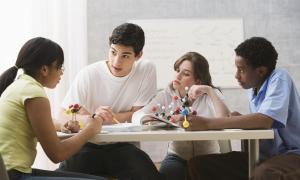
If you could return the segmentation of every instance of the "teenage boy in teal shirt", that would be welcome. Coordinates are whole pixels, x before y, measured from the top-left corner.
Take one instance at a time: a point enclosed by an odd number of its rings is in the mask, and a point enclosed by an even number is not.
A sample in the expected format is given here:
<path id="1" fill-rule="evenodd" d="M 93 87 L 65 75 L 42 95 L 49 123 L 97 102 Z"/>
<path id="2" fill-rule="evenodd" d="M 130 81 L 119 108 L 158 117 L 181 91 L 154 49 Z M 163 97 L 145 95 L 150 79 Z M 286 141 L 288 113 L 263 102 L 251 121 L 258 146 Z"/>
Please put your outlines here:
<path id="1" fill-rule="evenodd" d="M 260 141 L 260 162 L 255 169 L 251 179 L 267 180 L 284 179 L 300 179 L 300 98 L 294 83 L 287 71 L 280 68 L 275 68 L 278 55 L 271 42 L 261 37 L 253 37 L 243 42 L 235 49 L 236 55 L 235 62 L 237 69 L 235 77 L 243 88 L 248 90 L 250 109 L 251 113 L 246 115 L 240 115 L 224 118 L 216 118 L 212 119 L 196 116 L 188 117 L 191 125 L 187 130 L 197 130 L 220 129 L 232 128 L 253 129 L 268 129 L 272 128 L 274 131 L 274 139 Z M 189 171 L 190 179 L 247 179 L 248 171 L 247 154 L 240 152 L 232 152 L 227 154 L 199 156 L 193 159 L 189 163 Z M 218 169 L 219 173 L 215 173 L 213 169 Z"/>

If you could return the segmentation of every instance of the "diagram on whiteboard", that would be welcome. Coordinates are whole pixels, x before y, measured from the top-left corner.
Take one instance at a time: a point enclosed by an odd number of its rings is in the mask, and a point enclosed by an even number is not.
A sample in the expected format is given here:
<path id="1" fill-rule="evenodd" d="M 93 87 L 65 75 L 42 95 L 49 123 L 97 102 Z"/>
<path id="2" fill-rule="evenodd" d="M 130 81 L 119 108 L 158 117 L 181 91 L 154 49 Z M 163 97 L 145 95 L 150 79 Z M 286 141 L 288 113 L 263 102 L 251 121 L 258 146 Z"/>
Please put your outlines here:
<path id="1" fill-rule="evenodd" d="M 170 82 L 174 78 L 173 63 L 186 52 L 195 51 L 203 55 L 208 60 L 210 67 L 210 72 L 215 86 L 224 87 L 239 87 L 234 77 L 234 75 L 236 70 L 234 60 L 235 55 L 234 50 L 243 40 L 243 23 L 242 19 L 154 19 L 150 20 L 130 20 L 129 22 L 140 25 L 144 30 L 146 40 L 144 50 L 143 59 L 148 59 L 155 63 L 157 70 L 158 88 L 165 88 Z"/>

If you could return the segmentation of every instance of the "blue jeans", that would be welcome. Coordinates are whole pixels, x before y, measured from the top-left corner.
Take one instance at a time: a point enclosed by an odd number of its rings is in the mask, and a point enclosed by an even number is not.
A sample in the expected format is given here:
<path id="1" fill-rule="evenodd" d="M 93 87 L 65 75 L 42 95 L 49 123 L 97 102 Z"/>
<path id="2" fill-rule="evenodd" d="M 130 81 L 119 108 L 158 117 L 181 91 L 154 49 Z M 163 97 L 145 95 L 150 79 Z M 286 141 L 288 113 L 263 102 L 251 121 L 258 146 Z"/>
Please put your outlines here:
<path id="1" fill-rule="evenodd" d="M 60 164 L 59 170 L 64 170 L 69 171 L 78 172 L 100 176 L 106 176 L 118 178 L 120 180 L 158 180 L 162 179 L 161 175 L 156 168 L 152 161 L 146 153 L 138 148 L 132 144 L 128 143 L 119 143 L 103 145 L 98 145 L 90 143 L 87 143 L 79 152 Z"/>
<path id="2" fill-rule="evenodd" d="M 187 172 L 187 161 L 174 154 L 167 154 L 167 155 L 164 159 L 161 164 L 160 170 L 159 171 L 165 176 L 166 180 L 185 180 Z"/>
<path id="3" fill-rule="evenodd" d="M 8 171 L 9 176 L 10 180 L 105 180 L 105 178 L 100 177 L 96 176 L 70 172 L 51 171 L 36 169 L 32 169 L 32 173 L 24 173 L 14 170 L 12 170 Z"/>

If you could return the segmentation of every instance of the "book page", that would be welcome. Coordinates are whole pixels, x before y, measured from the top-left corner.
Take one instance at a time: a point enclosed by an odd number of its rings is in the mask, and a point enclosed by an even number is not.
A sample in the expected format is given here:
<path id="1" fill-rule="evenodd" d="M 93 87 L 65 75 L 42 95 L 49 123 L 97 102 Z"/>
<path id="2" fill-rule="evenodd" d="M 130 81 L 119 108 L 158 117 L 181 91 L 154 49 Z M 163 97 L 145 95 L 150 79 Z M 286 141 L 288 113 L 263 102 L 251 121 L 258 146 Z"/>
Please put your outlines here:
<path id="1" fill-rule="evenodd" d="M 148 114 L 144 116 L 141 121 L 142 124 L 145 125 L 149 122 L 151 126 L 151 122 L 161 122 L 165 123 L 165 124 L 170 126 L 173 127 L 181 128 L 182 127 L 178 124 L 172 122 L 168 120 L 161 117 L 156 116 L 153 114 Z"/>

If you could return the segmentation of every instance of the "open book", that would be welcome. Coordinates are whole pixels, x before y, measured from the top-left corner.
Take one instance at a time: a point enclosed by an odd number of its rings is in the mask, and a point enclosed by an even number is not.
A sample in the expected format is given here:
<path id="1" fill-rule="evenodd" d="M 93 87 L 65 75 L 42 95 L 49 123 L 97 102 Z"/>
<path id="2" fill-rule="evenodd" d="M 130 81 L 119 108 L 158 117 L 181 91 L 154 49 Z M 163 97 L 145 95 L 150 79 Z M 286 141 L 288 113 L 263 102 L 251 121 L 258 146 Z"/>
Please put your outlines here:
<path id="1" fill-rule="evenodd" d="M 144 115 L 141 119 L 141 124 L 144 125 L 153 125 L 151 126 L 158 124 L 162 124 L 166 126 L 166 127 L 175 128 L 181 128 L 181 126 L 180 125 L 170 121 L 161 117 L 159 117 L 153 114 L 148 114 Z"/>

